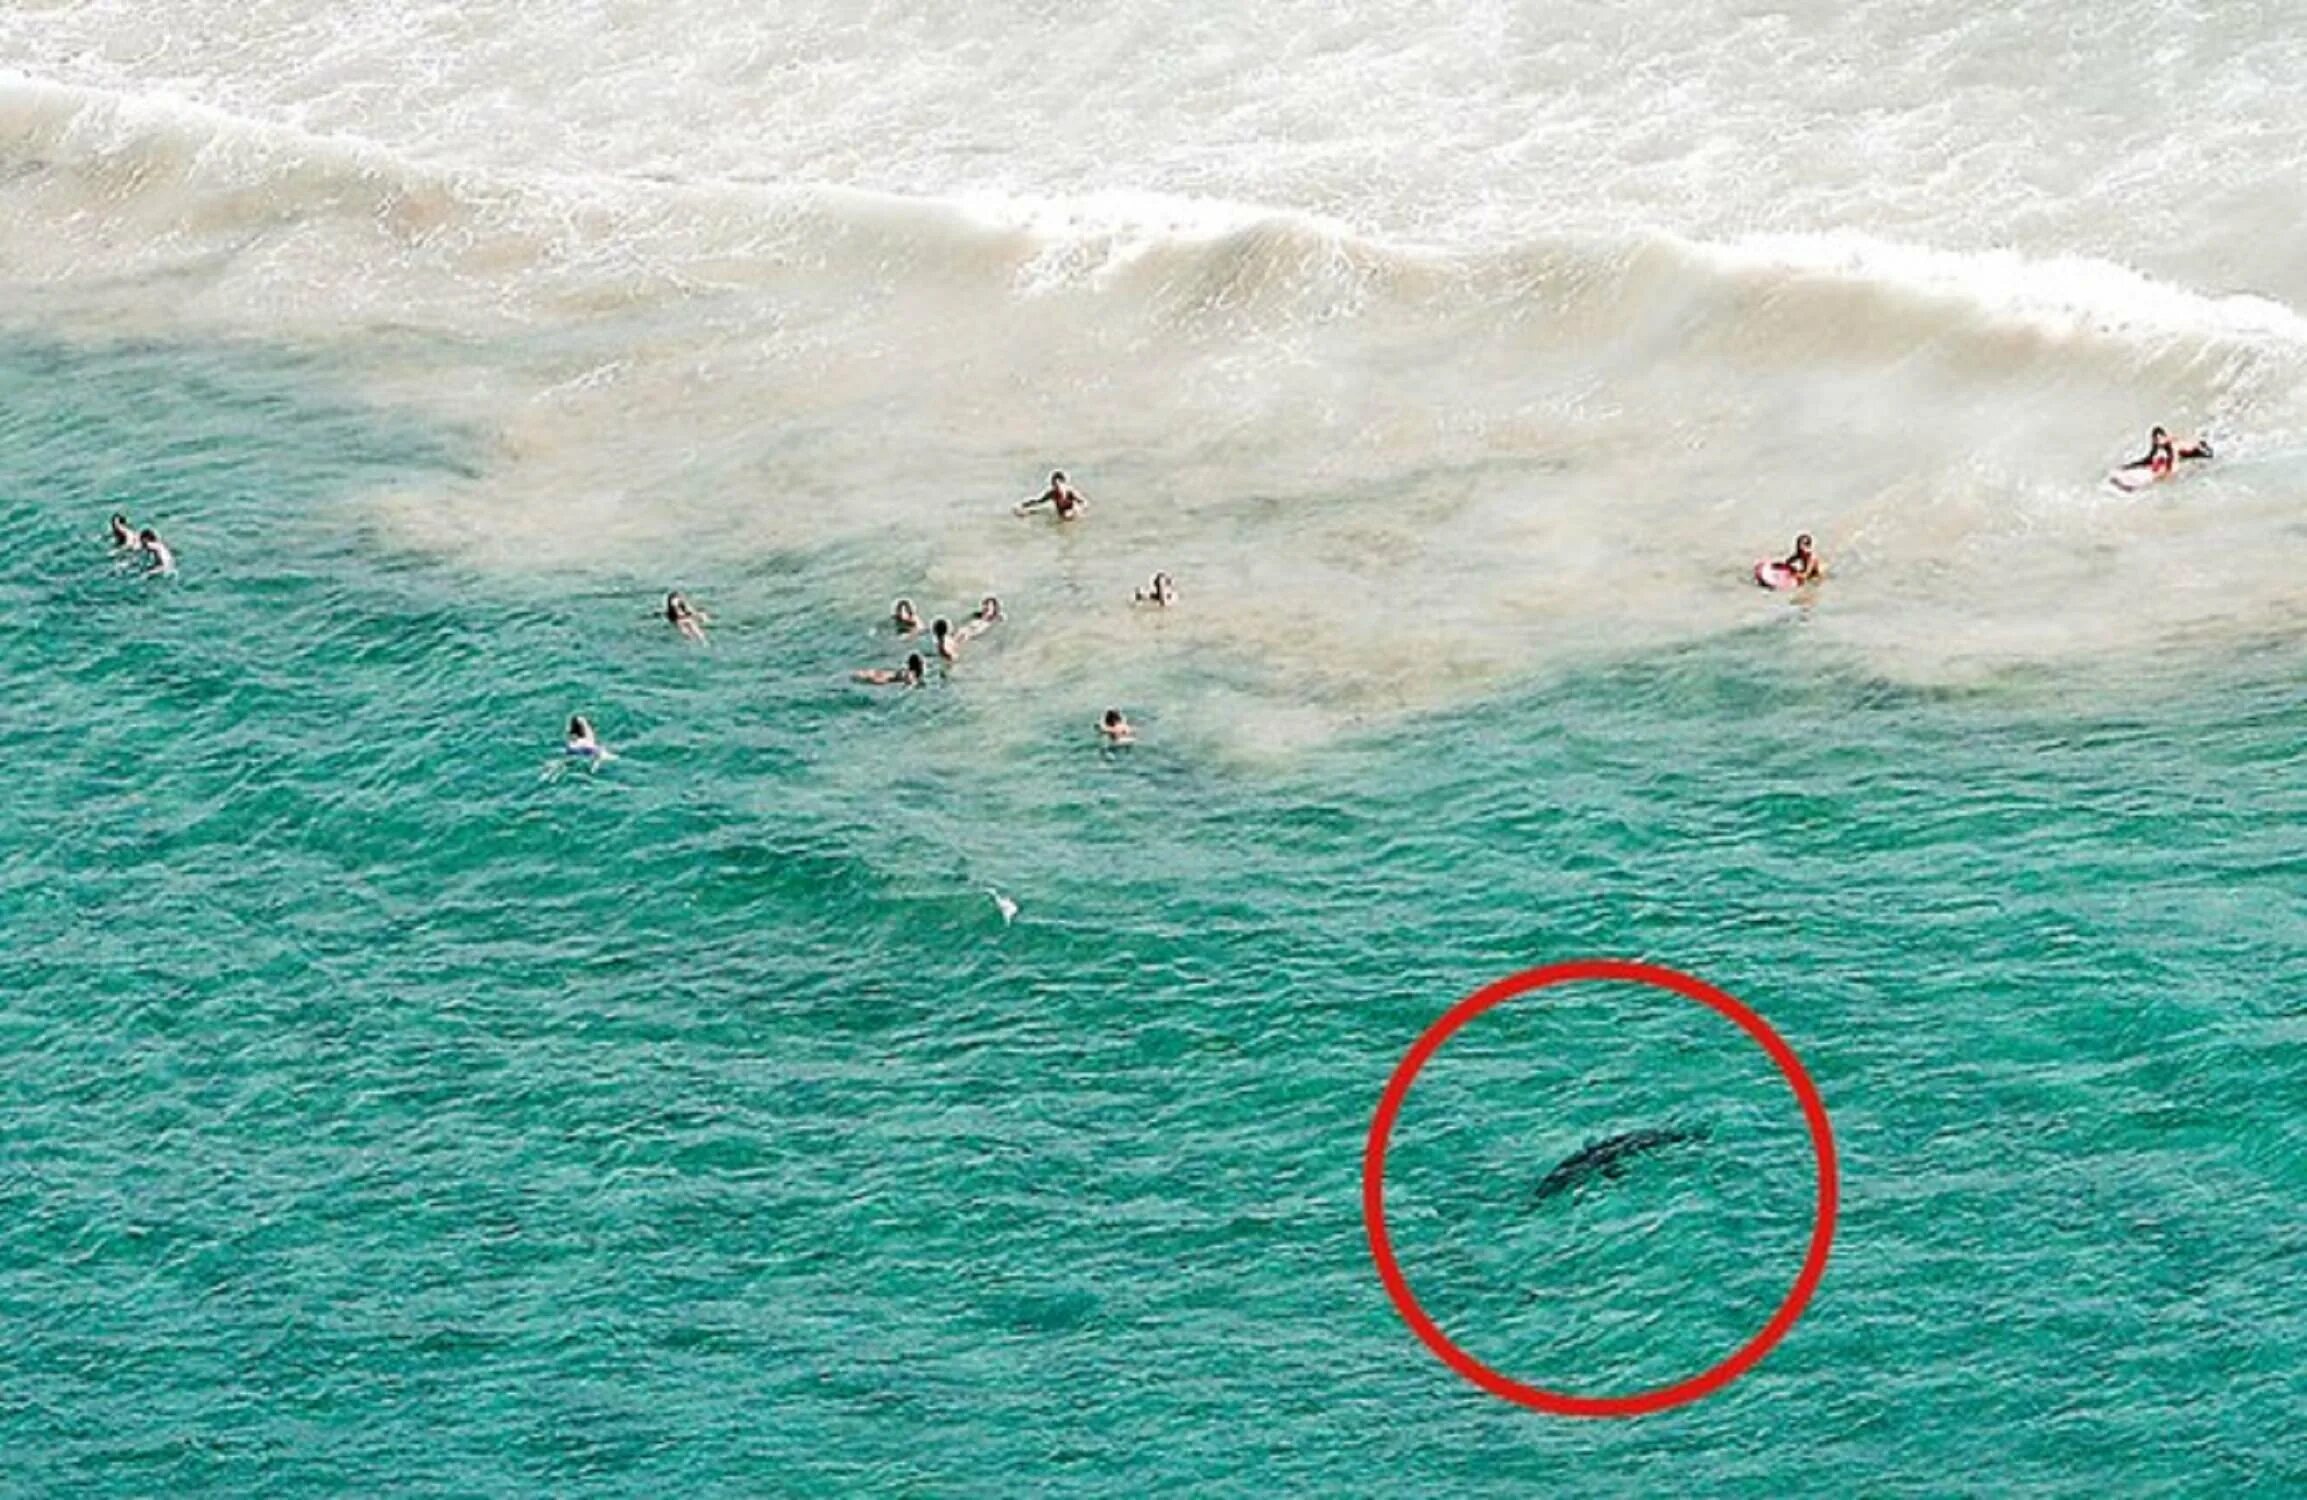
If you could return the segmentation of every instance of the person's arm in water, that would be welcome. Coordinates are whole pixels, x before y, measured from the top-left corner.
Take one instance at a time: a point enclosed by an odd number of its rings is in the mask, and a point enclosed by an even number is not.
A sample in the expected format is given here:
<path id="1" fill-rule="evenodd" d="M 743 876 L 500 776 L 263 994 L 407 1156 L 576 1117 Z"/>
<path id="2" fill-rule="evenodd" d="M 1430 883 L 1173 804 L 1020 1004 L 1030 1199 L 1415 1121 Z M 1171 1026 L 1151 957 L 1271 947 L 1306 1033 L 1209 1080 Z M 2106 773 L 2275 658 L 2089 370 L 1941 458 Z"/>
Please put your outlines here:
<path id="1" fill-rule="evenodd" d="M 920 686 L 923 680 L 925 665 L 920 653 L 910 653 L 901 668 L 881 668 L 859 669 L 853 673 L 853 679 L 861 683 L 880 686 Z"/>
<path id="2" fill-rule="evenodd" d="M 1021 516 L 1039 507 L 1056 503 L 1058 499 L 1058 491 L 1053 488 L 1037 496 L 1021 502 L 1013 508 L 1013 513 Z"/>

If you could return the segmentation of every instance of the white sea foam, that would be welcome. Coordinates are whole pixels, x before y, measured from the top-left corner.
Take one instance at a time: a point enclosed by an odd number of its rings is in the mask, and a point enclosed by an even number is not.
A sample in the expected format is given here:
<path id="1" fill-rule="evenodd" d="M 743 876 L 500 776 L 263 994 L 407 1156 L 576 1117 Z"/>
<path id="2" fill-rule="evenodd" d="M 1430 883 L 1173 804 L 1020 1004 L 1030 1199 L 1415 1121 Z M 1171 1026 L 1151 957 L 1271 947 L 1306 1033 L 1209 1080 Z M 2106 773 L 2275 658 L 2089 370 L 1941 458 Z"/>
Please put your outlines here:
<path id="1" fill-rule="evenodd" d="M 1834 5 L 1707 0 L 1669 7 L 1305 0 L 1214 10 L 1169 0 L 1124 0 L 1089 11 L 1018 0 L 798 0 L 773 7 L 728 0 L 656 8 L 589 0 L 471 0 L 349 7 L 318 0 L 80 0 L 80 4 L 0 8 L 0 56 L 27 73 L 134 95 L 174 94 L 267 123 L 380 143 L 405 156 L 531 175 L 844 184 L 913 196 L 1092 201 L 1152 195 L 1187 204 L 1229 200 L 1328 215 L 1368 233 L 1454 246 L 1661 229 L 1704 240 L 1847 229 L 1889 242 L 2108 260 L 2178 283 L 2307 302 L 2307 263 L 2289 237 L 2307 205 L 2307 128 L 2293 86 L 2307 71 L 2307 30 L 2283 6 L 2212 16 L 2154 1 L 1853 0 Z"/>

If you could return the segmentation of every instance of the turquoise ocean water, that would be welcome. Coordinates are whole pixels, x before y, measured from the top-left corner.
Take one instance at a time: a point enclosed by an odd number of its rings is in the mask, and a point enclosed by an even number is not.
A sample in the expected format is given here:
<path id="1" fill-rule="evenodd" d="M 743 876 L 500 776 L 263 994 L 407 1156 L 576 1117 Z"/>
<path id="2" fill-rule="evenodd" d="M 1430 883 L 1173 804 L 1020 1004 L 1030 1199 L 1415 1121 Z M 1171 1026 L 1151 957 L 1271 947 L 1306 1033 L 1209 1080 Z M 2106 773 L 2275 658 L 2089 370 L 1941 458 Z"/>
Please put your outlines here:
<path id="1" fill-rule="evenodd" d="M 968 674 L 910 695 L 850 688 L 894 564 L 848 547 L 724 561 L 678 579 L 542 569 L 515 579 L 396 549 L 363 501 L 477 463 L 469 437 L 364 406 L 320 358 L 239 345 L 61 343 L 20 333 L 0 350 L 0 1315 L 0 1491 L 9 1494 L 2278 1494 L 2307 1492 L 2307 797 L 2295 638 L 1924 691 L 1871 677 L 1787 613 L 1709 641 L 1534 677 L 1505 694 L 1246 766 L 1208 755 L 1149 703 L 1144 744 L 1105 754 L 1069 702 L 980 754 Z M 1359 1221 L 1362 1140 L 1384 1079 L 1418 1032 L 1474 985 L 1529 964 L 1591 954 L 1670 962 L 1739 994 L 1802 1052 L 1838 1127 L 1845 1206 L 1831 1266 L 1810 1311 L 1770 1360 L 1715 1398 L 1636 1423 L 1573 1423 L 1516 1410 L 1464 1386 L 1416 1343 L 1382 1296 Z M 1427 1307 L 1473 1351 L 1521 1378 L 1605 1394 L 1694 1372 L 1759 1326 L 1795 1271 L 1810 1209 L 1810 1169 L 1792 1097 L 1719 1019 L 1651 994 L 1592 987 L 1494 1012 L 1443 1052 L 1409 1099 L 1390 1185 L 1398 1249 Z M 1593 1191 L 1534 1205 L 1537 1178 L 1591 1136 L 1665 1123 L 1711 1131 Z M 116 507 L 171 537 L 183 576 L 150 581 L 111 568 L 100 531 Z M 568 713 L 587 711 L 623 757 L 598 775 L 546 776 Z M 650 614 L 677 583 L 720 617 L 710 650 L 687 649 Z"/>

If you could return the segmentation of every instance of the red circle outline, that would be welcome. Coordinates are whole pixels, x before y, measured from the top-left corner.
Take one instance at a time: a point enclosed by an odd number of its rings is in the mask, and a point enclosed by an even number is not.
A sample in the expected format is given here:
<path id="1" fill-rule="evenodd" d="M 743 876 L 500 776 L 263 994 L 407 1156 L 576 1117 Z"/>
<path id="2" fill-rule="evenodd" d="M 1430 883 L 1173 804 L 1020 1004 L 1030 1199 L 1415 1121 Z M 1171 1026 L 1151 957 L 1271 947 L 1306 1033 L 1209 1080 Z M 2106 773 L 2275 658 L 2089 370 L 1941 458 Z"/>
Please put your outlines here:
<path id="1" fill-rule="evenodd" d="M 1535 1410 L 1575 1417 L 1634 1417 L 1692 1402 L 1723 1387 L 1762 1360 L 1798 1320 L 1825 1271 L 1839 1204 L 1837 1161 L 1830 1121 L 1817 1089 L 1794 1051 L 1759 1015 L 1728 994 L 1700 980 L 1662 966 L 1626 960 L 1588 958 L 1535 967 L 1495 981 L 1460 1000 L 1417 1039 L 1389 1079 L 1372 1121 L 1364 1158 L 1364 1223 L 1380 1279 L 1395 1307 L 1423 1343 L 1461 1377 L 1493 1395 Z M 1581 1397 L 1523 1383 L 1489 1368 L 1449 1339 L 1418 1304 L 1396 1259 L 1384 1219 L 1384 1166 L 1390 1136 L 1413 1079 L 1439 1048 L 1468 1022 L 1506 1000 L 1547 986 L 1580 981 L 1624 982 L 1668 990 L 1722 1014 L 1758 1043 L 1784 1075 L 1802 1107 L 1818 1165 L 1817 1211 L 1805 1261 L 1787 1297 L 1761 1331 L 1717 1365 L 1679 1382 L 1621 1396 Z"/>

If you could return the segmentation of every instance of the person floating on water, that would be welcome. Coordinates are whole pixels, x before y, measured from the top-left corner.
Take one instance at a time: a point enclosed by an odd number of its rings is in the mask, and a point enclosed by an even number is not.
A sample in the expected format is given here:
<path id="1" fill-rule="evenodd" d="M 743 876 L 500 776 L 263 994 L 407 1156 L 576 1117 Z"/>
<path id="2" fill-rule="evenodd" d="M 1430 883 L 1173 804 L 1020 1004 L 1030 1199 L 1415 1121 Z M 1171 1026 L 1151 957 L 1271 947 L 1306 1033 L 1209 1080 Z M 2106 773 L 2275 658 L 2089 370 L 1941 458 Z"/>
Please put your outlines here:
<path id="1" fill-rule="evenodd" d="M 1118 745 L 1134 742 L 1134 730 L 1119 708 L 1109 708 L 1104 714 L 1098 728 L 1109 744 Z"/>
<path id="2" fill-rule="evenodd" d="M 913 602 L 907 598 L 900 598 L 894 602 L 891 618 L 892 627 L 898 635 L 911 635 L 919 632 L 923 623 Z"/>
<path id="3" fill-rule="evenodd" d="M 957 661 L 959 644 L 949 620 L 939 617 L 932 622 L 931 631 L 934 642 L 934 650 L 941 661 L 949 665 Z"/>
<path id="4" fill-rule="evenodd" d="M 665 619 L 687 639 L 702 644 L 707 641 L 703 625 L 709 622 L 711 617 L 695 607 L 680 593 L 672 592 L 667 594 L 664 610 Z"/>
<path id="5" fill-rule="evenodd" d="M 149 571 L 156 574 L 175 574 L 176 566 L 172 551 L 153 528 L 146 527 L 137 534 L 137 546 L 149 559 L 150 566 Z"/>
<path id="6" fill-rule="evenodd" d="M 2170 475 L 2178 460 L 2208 460 L 2214 456 L 2209 441 L 2199 438 L 2184 447 L 2178 446 L 2166 428 L 2159 425 L 2152 428 L 2147 455 L 2124 466 L 2128 468 L 2145 467 L 2158 478 Z"/>
<path id="7" fill-rule="evenodd" d="M 574 715 L 569 719 L 563 753 L 569 758 L 597 765 L 611 758 L 606 748 L 600 744 L 589 720 L 581 715 Z"/>
<path id="8" fill-rule="evenodd" d="M 879 668 L 861 669 L 853 673 L 853 680 L 869 685 L 919 687 L 925 682 L 926 663 L 921 653 L 913 652 L 908 655 L 902 668 Z"/>
<path id="9" fill-rule="evenodd" d="M 983 599 L 977 611 L 958 626 L 954 633 L 957 642 L 965 642 L 985 632 L 1004 618 L 1001 604 L 997 597 L 988 594 Z"/>
<path id="10" fill-rule="evenodd" d="M 1824 576 L 1823 561 L 1815 549 L 1812 536 L 1806 532 L 1795 539 L 1793 550 L 1780 564 L 1799 584 L 1815 583 Z"/>
<path id="11" fill-rule="evenodd" d="M 1155 572 L 1148 587 L 1137 590 L 1134 597 L 1138 603 L 1149 603 L 1166 608 L 1177 602 L 1177 592 L 1171 576 L 1166 572 Z"/>
<path id="12" fill-rule="evenodd" d="M 1088 504 L 1086 497 L 1071 485 L 1063 471 L 1054 469 L 1050 476 L 1048 488 L 1040 495 L 1022 502 L 1014 508 L 1014 513 L 1021 516 L 1043 505 L 1053 506 L 1058 521 L 1068 521 L 1085 512 Z"/>

